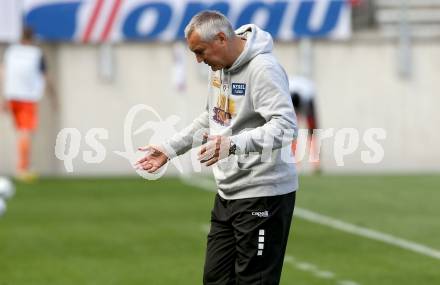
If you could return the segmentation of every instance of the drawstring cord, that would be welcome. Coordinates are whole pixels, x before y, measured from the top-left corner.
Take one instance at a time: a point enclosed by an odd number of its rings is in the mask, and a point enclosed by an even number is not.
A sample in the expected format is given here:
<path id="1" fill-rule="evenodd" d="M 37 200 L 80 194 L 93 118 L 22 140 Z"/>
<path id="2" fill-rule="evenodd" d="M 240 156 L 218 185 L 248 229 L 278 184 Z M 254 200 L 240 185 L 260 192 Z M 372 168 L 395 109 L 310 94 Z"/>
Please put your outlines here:
<path id="1" fill-rule="evenodd" d="M 226 98 L 225 103 L 225 113 L 228 113 L 229 109 L 229 87 L 231 76 L 229 72 L 228 75 L 228 79 L 226 83 L 227 84 L 227 88 L 223 91 L 225 91 L 225 94 L 224 94 Z M 222 82 L 222 88 L 224 84 L 223 81 L 225 76 L 224 75 L 224 71 L 222 68 L 221 72 Z"/>

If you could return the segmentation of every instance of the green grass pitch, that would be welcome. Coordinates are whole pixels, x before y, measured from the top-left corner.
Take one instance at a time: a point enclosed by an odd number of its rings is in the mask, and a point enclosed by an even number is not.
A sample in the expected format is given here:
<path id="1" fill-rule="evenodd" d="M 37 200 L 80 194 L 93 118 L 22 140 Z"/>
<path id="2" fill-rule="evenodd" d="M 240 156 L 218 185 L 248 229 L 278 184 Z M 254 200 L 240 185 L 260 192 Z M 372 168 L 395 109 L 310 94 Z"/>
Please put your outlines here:
<path id="1" fill-rule="evenodd" d="M 214 194 L 185 184 L 178 179 L 169 178 L 153 181 L 131 178 L 111 179 L 44 179 L 34 184 L 17 184 L 17 195 L 8 203 L 8 212 L 0 220 L 0 285 L 110 285 L 114 284 L 183 285 L 201 284 L 206 234 Z M 440 176 L 305 176 L 300 179 L 301 187 L 297 197 L 297 206 L 350 223 L 383 232 L 440 250 Z M 440 260 L 366 238 L 307 221 L 297 217 L 293 222 L 281 284 L 310 285 L 440 285 Z"/>

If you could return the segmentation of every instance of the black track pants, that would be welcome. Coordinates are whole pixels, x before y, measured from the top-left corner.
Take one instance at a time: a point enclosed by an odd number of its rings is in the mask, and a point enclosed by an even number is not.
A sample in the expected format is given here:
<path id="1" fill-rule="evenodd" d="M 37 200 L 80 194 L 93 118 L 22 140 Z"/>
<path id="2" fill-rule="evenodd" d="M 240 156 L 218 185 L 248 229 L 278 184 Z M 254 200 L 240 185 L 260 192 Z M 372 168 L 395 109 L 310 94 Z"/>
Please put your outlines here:
<path id="1" fill-rule="evenodd" d="M 279 283 L 290 226 L 295 203 L 295 192 L 284 195 L 234 200 L 225 200 L 217 194 L 211 216 L 211 227 L 208 236 L 203 282 L 206 285 L 275 285 Z"/>

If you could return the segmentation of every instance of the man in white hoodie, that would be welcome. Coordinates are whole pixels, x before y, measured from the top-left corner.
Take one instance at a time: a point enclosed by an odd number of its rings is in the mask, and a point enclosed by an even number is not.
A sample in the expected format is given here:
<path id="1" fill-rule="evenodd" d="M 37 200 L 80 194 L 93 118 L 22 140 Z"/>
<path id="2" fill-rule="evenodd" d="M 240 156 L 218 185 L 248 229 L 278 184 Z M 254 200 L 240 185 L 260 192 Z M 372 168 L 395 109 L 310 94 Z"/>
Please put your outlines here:
<path id="1" fill-rule="evenodd" d="M 253 25 L 244 25 L 234 32 L 228 19 L 220 13 L 213 11 L 203 11 L 192 18 L 185 30 L 185 35 L 189 48 L 195 55 L 198 62 L 203 62 L 211 67 L 209 94 L 205 111 L 187 127 L 160 146 L 147 146 L 139 149 L 149 151 L 146 156 L 137 162 L 137 166 L 151 173 L 156 171 L 169 160 L 190 150 L 200 138 L 201 130 L 206 130 L 199 153 L 199 161 L 208 166 L 212 165 L 218 189 L 211 217 L 211 227 L 208 236 L 206 257 L 203 280 L 204 284 L 279 284 L 295 201 L 295 192 L 298 187 L 298 180 L 290 148 L 291 141 L 296 135 L 296 119 L 289 92 L 288 76 L 272 54 L 273 42 L 270 34 Z"/>

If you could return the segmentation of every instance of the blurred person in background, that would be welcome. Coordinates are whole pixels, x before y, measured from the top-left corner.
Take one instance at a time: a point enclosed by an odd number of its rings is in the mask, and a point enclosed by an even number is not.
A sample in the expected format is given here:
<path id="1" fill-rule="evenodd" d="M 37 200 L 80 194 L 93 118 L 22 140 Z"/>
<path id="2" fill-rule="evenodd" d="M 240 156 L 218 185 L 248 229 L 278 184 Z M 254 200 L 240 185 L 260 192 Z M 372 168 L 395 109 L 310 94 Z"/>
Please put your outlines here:
<path id="1" fill-rule="evenodd" d="M 32 144 L 32 137 L 37 128 L 38 120 L 38 103 L 47 89 L 49 94 L 54 98 L 54 92 L 48 78 L 46 61 L 41 48 L 34 44 L 34 38 L 32 29 L 26 26 L 22 32 L 20 43 L 10 45 L 5 51 L 1 68 L 2 69 L 3 93 L 5 100 L 2 104 L 2 109 L 9 112 L 12 116 L 17 134 L 18 163 L 16 173 L 17 179 L 25 181 L 31 181 L 38 177 L 30 169 L 31 148 Z"/>
<path id="2" fill-rule="evenodd" d="M 297 117 L 300 126 L 304 122 L 308 130 L 307 145 L 310 145 L 309 150 L 310 160 L 312 164 L 312 171 L 315 173 L 320 173 L 319 149 L 317 148 L 316 141 L 316 134 L 313 132 L 318 128 L 317 123 L 317 118 L 315 106 L 315 99 L 316 93 L 315 84 L 308 78 L 301 76 L 289 76 L 289 89 L 292 101 Z M 292 142 L 292 149 L 294 153 L 296 153 L 297 141 Z"/>
<path id="3" fill-rule="evenodd" d="M 294 163 L 281 159 L 282 150 L 286 149 L 290 158 L 290 143 L 296 133 L 296 118 L 289 94 L 287 74 L 272 54 L 273 42 L 271 35 L 254 25 L 244 25 L 234 32 L 228 19 L 220 13 L 213 11 L 204 11 L 193 17 L 184 32 L 189 48 L 195 55 L 198 62 L 203 62 L 211 67 L 209 92 L 206 110 L 185 129 L 160 146 L 147 146 L 139 149 L 149 152 L 137 162 L 137 167 L 153 174 L 169 160 L 190 150 L 198 130 L 209 129 L 209 134 L 203 135 L 205 143 L 201 146 L 198 159 L 207 166 L 212 166 L 218 189 L 211 215 L 211 225 L 208 237 L 203 283 L 215 285 L 240 284 L 250 284 L 274 285 L 279 283 L 295 202 L 295 194 L 299 184 Z M 267 161 L 263 159 L 263 149 L 269 150 L 272 157 Z M 246 162 L 238 161 L 238 155 L 245 155 Z M 265 140 L 268 135 L 273 139 L 273 144 Z"/>

